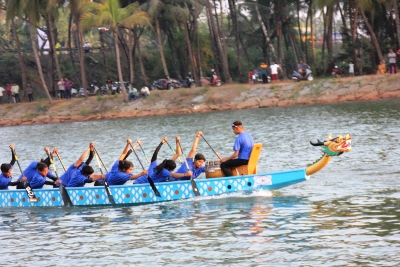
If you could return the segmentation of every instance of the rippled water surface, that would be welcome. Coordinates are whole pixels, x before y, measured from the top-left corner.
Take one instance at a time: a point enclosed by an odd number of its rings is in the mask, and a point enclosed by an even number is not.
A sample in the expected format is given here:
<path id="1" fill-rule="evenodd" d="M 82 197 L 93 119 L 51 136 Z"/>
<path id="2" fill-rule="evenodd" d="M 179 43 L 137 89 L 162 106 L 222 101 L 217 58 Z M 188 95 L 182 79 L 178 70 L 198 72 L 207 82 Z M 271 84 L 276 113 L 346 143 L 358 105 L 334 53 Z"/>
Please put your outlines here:
<path id="1" fill-rule="evenodd" d="M 226 157 L 230 154 L 234 136 L 229 125 L 232 121 L 240 119 L 257 142 L 264 143 L 258 168 L 260 172 L 267 170 L 282 170 L 304 167 L 322 156 L 320 150 L 310 145 L 309 140 L 325 140 L 328 134 L 338 135 L 351 134 L 353 141 L 353 151 L 332 159 L 331 163 L 308 181 L 273 192 L 260 191 L 249 194 L 241 193 L 138 206 L 115 207 L 33 208 L 0 208 L 0 266 L 257 266 L 400 266 L 400 211 L 399 168 L 400 100 L 371 101 L 325 105 L 246 110 L 162 117 L 154 117 L 46 125 L 1 127 L 0 156 L 4 163 L 10 160 L 8 144 L 15 144 L 22 168 L 44 156 L 43 146 L 57 147 L 65 164 L 70 164 L 78 158 L 90 141 L 94 141 L 103 160 L 109 168 L 122 151 L 127 138 L 142 140 L 144 148 L 149 158 L 163 136 L 169 136 L 172 145 L 174 136 L 179 135 L 185 152 L 189 152 L 196 131 L 201 130 L 213 149 Z M 198 150 L 209 159 L 217 159 L 205 141 L 200 140 Z M 166 145 L 160 152 L 160 158 L 170 156 L 171 152 Z M 131 156 L 136 167 L 134 171 L 140 172 L 139 162 Z M 15 177 L 20 173 L 14 167 Z M 57 166 L 61 174 L 61 166 Z"/>

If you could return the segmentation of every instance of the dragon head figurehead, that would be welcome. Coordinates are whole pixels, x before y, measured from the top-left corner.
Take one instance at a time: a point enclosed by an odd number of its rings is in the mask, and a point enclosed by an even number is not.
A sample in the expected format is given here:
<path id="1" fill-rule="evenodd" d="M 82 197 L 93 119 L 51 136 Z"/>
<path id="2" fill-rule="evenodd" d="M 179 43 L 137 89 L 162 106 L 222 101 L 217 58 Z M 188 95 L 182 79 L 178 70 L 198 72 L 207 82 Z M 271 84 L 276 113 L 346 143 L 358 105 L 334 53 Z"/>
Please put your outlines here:
<path id="1" fill-rule="evenodd" d="M 328 141 L 323 141 L 323 142 L 317 139 L 317 142 L 309 142 L 314 146 L 322 146 L 322 152 L 329 156 L 338 156 L 345 152 L 350 152 L 352 148 L 351 147 L 351 136 L 347 133 L 344 137 L 340 136 L 334 137 L 333 139 L 331 134 L 329 134 L 328 137 Z"/>

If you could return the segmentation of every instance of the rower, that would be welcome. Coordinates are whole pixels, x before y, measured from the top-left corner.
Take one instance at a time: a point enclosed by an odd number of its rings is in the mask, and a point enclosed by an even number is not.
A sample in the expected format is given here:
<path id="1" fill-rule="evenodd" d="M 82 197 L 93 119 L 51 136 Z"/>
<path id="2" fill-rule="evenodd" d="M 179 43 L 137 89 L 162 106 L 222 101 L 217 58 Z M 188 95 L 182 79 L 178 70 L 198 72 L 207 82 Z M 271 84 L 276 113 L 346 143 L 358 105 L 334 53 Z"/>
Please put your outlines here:
<path id="1" fill-rule="evenodd" d="M 202 135 L 202 131 L 196 132 L 196 136 L 191 149 L 187 156 L 186 160 L 189 167 L 189 170 L 191 170 L 193 174 L 193 179 L 197 178 L 199 176 L 204 172 L 205 172 L 205 168 L 203 165 L 206 160 L 203 154 L 199 153 L 195 154 L 196 152 L 197 147 L 199 139 Z M 175 172 L 178 173 L 187 173 L 188 171 L 187 166 L 186 168 L 186 163 L 183 163 L 180 168 Z M 176 178 L 170 177 L 169 181 L 184 180 L 190 180 L 191 176 L 186 176 L 182 178 Z"/>
<path id="2" fill-rule="evenodd" d="M 16 159 L 14 152 L 15 146 L 11 144 L 9 147 L 10 147 L 12 155 L 12 159 L 11 159 L 10 163 L 2 163 L 0 169 L 1 169 L 0 180 L 0 190 L 8 190 L 8 186 L 15 186 L 21 182 L 25 182 L 26 181 L 26 177 L 22 177 L 20 181 L 16 181 L 12 182 L 12 168 L 15 163 Z"/>

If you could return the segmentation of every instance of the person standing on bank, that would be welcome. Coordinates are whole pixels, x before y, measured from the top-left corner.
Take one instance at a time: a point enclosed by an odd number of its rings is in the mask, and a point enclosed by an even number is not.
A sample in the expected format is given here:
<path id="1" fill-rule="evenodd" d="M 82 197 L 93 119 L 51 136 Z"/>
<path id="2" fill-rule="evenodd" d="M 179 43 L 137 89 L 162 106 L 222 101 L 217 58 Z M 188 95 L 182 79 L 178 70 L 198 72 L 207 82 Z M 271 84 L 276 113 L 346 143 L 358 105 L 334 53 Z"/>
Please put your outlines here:
<path id="1" fill-rule="evenodd" d="M 29 102 L 33 102 L 34 101 L 33 96 L 33 89 L 31 85 L 31 84 L 28 83 L 26 88 L 26 92 L 28 96 L 29 100 Z"/>
<path id="2" fill-rule="evenodd" d="M 271 74 L 271 80 L 274 81 L 278 81 L 278 71 L 281 70 L 281 67 L 273 61 L 272 61 L 270 66 Z"/>
<path id="3" fill-rule="evenodd" d="M 389 73 L 394 74 L 396 73 L 396 53 L 391 49 L 390 49 L 388 54 L 389 68 Z"/>
<path id="4" fill-rule="evenodd" d="M 230 168 L 237 167 L 243 165 L 247 165 L 250 157 L 250 155 L 254 145 L 254 141 L 251 135 L 247 132 L 243 126 L 241 121 L 234 121 L 231 126 L 233 131 L 237 136 L 234 143 L 233 148 L 234 152 L 229 156 L 221 159 L 220 167 L 225 176 L 227 177 L 232 175 Z"/>
<path id="5" fill-rule="evenodd" d="M 268 70 L 267 72 L 268 65 L 266 63 L 262 62 L 260 65 L 261 70 L 262 78 L 264 84 L 267 83 L 269 83 L 268 78 Z"/>

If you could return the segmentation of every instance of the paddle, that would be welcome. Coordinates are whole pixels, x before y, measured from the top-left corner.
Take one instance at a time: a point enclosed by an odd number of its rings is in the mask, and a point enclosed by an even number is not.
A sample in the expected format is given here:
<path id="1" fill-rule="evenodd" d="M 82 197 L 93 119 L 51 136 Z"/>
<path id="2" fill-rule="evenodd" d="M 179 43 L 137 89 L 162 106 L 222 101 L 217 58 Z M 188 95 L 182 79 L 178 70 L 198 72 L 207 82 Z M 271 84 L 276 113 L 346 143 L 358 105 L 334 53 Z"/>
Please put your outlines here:
<path id="1" fill-rule="evenodd" d="M 150 163 L 150 161 L 147 156 L 145 152 L 140 143 L 139 142 L 139 147 L 140 147 L 148 163 Z"/>
<path id="2" fill-rule="evenodd" d="M 176 152 L 171 146 L 168 142 L 167 140 L 166 142 L 173 153 L 175 154 Z M 179 163 L 182 163 L 182 161 L 178 155 L 178 158 L 177 158 L 179 161 Z"/>
<path id="3" fill-rule="evenodd" d="M 211 146 L 208 142 L 203 135 L 201 135 L 204 140 L 212 150 L 217 156 L 220 160 L 222 159 L 219 155 Z"/>
<path id="4" fill-rule="evenodd" d="M 115 201 L 112 195 L 108 184 L 105 178 L 104 180 L 104 184 L 108 198 L 110 203 L 114 205 L 115 203 Z M 103 162 L 98 154 L 97 150 L 95 147 L 94 150 L 95 154 L 94 155 L 98 164 L 101 174 L 103 174 L 102 168 L 101 165 L 102 163 L 103 166 L 106 172 L 108 172 Z M 100 160 L 101 162 L 101 164 L 100 165 Z"/>
<path id="5" fill-rule="evenodd" d="M 191 175 L 190 179 L 192 187 L 193 192 L 195 195 L 196 196 L 200 196 L 200 194 L 195 181 L 194 180 L 192 176 Z M 186 156 L 185 158 L 185 164 L 188 171 L 190 170 L 187 161 Z M 184 153 L 182 149 L 182 147 L 179 140 L 178 139 L 178 144 L 182 153 L 183 155 Z"/>
<path id="6" fill-rule="evenodd" d="M 152 189 L 154 193 L 157 197 L 161 197 L 161 195 L 156 187 L 154 182 L 149 176 L 148 174 L 147 177 L 147 178 Z M 131 143 L 130 144 L 131 148 L 140 164 L 143 170 L 145 170 L 144 167 L 141 162 L 136 152 Z"/>
<path id="7" fill-rule="evenodd" d="M 26 191 L 28 195 L 28 198 L 29 202 L 37 202 L 37 199 L 33 190 L 30 186 L 29 182 L 27 181 L 26 180 L 23 184 Z M 23 177 L 23 172 L 19 162 L 18 159 L 17 155 L 15 151 L 15 149 L 11 149 L 14 155 L 14 158 L 17 163 L 19 168 L 22 175 Z"/>
<path id="8" fill-rule="evenodd" d="M 69 196 L 68 192 L 62 183 L 60 183 L 59 186 L 59 190 L 63 200 L 65 208 L 66 207 L 73 207 L 73 204 Z M 48 150 L 46 150 L 46 152 L 50 160 L 50 165 L 51 163 L 54 172 L 58 180 L 59 178 L 54 161 L 52 156 Z M 57 154 L 58 156 L 58 153 Z"/>
<path id="9" fill-rule="evenodd" d="M 66 170 L 65 165 L 63 163 L 61 157 L 60 157 L 58 152 L 56 150 L 56 154 L 65 172 Z"/>

